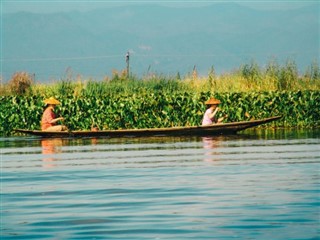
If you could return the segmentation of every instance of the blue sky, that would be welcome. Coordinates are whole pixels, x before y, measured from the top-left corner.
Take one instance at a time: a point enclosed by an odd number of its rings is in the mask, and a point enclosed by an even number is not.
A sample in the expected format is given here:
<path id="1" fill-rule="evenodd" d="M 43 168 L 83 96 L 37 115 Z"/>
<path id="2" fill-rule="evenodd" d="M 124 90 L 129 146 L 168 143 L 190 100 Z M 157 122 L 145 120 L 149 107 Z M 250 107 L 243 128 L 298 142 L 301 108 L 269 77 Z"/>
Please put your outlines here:
<path id="1" fill-rule="evenodd" d="M 87 11 L 103 7 L 111 7 L 132 4 L 151 3 L 174 7 L 190 7 L 203 6 L 214 3 L 223 2 L 228 2 L 226 1 L 202 0 L 197 1 L 185 0 L 127 0 L 124 1 L 120 0 L 97 0 L 93 1 L 83 0 L 71 0 L 67 1 L 57 0 L 1 0 L 1 13 L 12 13 L 22 11 L 32 12 L 39 13 L 47 13 L 67 11 Z M 270 10 L 277 9 L 282 9 L 297 8 L 311 4 L 317 2 L 316 0 L 307 1 L 295 0 L 286 1 L 264 0 L 247 1 L 239 0 L 228 1 L 229 2 L 236 2 L 240 4 L 258 9 L 266 9 Z"/>

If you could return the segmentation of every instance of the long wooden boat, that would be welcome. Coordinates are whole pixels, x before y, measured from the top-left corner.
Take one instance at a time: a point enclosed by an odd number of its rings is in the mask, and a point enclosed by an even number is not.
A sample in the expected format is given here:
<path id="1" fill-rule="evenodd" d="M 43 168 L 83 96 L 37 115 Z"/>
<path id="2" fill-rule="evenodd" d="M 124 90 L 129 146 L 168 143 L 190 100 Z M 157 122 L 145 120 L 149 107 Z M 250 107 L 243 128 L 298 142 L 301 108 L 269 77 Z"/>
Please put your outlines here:
<path id="1" fill-rule="evenodd" d="M 214 135 L 235 134 L 240 131 L 277 120 L 281 118 L 281 116 L 277 116 L 258 120 L 246 121 L 226 123 L 222 123 L 206 126 L 173 127 L 169 128 L 161 128 L 139 129 L 106 130 L 90 131 L 85 130 L 81 131 L 64 131 L 60 132 L 46 131 L 35 130 L 17 129 L 14 131 L 21 133 L 37 136 L 45 138 L 54 138 L 77 137 L 81 138 L 86 137 L 133 137 L 156 136 L 210 136 Z"/>

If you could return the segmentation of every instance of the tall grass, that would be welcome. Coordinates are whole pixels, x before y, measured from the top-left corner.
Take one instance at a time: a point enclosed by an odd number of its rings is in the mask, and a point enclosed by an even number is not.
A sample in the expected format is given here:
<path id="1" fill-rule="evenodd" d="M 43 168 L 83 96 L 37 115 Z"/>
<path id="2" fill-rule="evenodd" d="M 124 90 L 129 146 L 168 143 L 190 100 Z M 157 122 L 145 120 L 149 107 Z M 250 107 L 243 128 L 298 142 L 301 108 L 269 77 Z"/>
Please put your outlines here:
<path id="1" fill-rule="evenodd" d="M 101 81 L 96 81 L 89 79 L 74 78 L 69 74 L 59 81 L 48 84 L 30 84 L 21 91 L 21 85 L 26 87 L 25 81 L 17 82 L 17 74 L 14 75 L 12 80 L 7 84 L 0 86 L 0 96 L 20 94 L 40 95 L 44 97 L 49 96 L 67 96 L 71 95 L 76 96 L 100 96 L 104 94 L 120 93 L 131 93 L 144 91 L 149 92 L 159 92 L 167 90 L 174 92 L 184 92 L 199 93 L 204 91 L 217 92 L 252 92 L 285 90 L 289 91 L 306 90 L 320 90 L 320 69 L 318 63 L 314 62 L 306 69 L 305 73 L 299 75 L 297 67 L 294 61 L 288 60 L 284 66 L 280 66 L 276 61 L 270 61 L 264 68 L 259 66 L 256 62 L 252 61 L 241 66 L 232 72 L 216 75 L 212 66 L 207 76 L 199 77 L 194 71 L 191 76 L 185 76 L 182 80 L 180 76 L 169 76 L 157 75 L 139 78 L 134 76 L 127 78 L 126 74 L 114 71 L 111 78 L 107 77 Z M 15 80 L 15 85 L 10 84 Z"/>
<path id="2" fill-rule="evenodd" d="M 62 80 L 56 83 L 50 84 L 35 84 L 31 86 L 30 91 L 26 92 L 27 95 L 39 95 L 44 97 L 55 96 L 101 96 L 107 94 L 109 95 L 123 93 L 131 94 L 137 92 L 159 92 L 163 91 L 182 92 L 199 93 L 205 91 L 220 93 L 225 92 L 253 92 L 276 91 L 280 91 L 285 90 L 289 91 L 306 90 L 320 90 L 320 78 L 316 80 L 311 80 L 307 78 L 298 78 L 293 80 L 289 78 L 286 80 L 281 79 L 280 81 L 272 76 L 266 75 L 259 80 L 250 80 L 238 73 L 229 73 L 216 77 L 213 82 L 209 77 L 187 78 L 180 80 L 169 77 L 155 77 L 152 79 L 138 79 L 132 78 L 125 81 L 102 81 L 84 80 L 76 82 L 67 82 Z M 7 86 L 3 86 L 0 90 L 0 95 L 15 95 Z"/>

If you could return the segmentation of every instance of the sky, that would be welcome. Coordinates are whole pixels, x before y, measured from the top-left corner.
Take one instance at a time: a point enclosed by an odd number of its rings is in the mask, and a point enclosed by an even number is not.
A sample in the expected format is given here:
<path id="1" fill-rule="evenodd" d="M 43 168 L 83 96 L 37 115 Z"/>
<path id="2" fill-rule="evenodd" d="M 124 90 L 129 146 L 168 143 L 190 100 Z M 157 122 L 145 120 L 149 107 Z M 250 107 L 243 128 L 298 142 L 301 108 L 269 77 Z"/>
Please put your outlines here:
<path id="1" fill-rule="evenodd" d="M 86 0 L 71 0 L 67 1 L 59 0 L 1 0 L 1 14 L 23 11 L 38 13 L 52 13 L 57 12 L 80 11 L 88 11 L 103 7 L 111 7 L 131 4 L 152 3 L 166 6 L 177 7 L 192 7 L 203 6 L 214 3 L 225 2 L 236 2 L 243 5 L 258 9 L 270 10 L 279 9 L 299 8 L 300 7 L 317 2 L 316 0 L 288 0 L 284 1 L 268 0 L 234 0 L 230 1 L 214 0 L 197 0 L 199 1 L 191 0 L 96 0 L 92 1 Z"/>

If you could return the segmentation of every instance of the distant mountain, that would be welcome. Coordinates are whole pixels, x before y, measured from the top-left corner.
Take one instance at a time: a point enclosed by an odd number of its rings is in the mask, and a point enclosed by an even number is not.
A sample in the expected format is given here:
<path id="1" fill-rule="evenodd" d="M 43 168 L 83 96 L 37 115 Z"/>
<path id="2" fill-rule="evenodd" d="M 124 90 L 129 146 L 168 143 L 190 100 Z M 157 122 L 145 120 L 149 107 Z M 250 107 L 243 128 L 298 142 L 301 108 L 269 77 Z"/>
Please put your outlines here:
<path id="1" fill-rule="evenodd" d="M 302 71 L 319 57 L 319 4 L 309 7 L 299 9 L 282 11 L 265 11 L 257 10 L 232 3 L 219 3 L 205 7 L 183 8 L 177 8 L 146 4 L 102 9 L 86 12 L 75 12 L 44 14 L 39 14 L 23 12 L 2 15 L 2 77 L 8 80 L 15 71 L 25 71 L 36 74 L 36 80 L 43 81 L 63 78 L 66 73 L 66 69 L 72 69 L 72 73 L 101 80 L 106 75 L 111 75 L 112 69 L 122 70 L 126 67 L 125 58 L 126 51 L 130 50 L 130 65 L 132 73 L 140 76 L 149 72 L 167 75 L 172 75 L 178 72 L 182 75 L 192 71 L 195 65 L 200 73 L 206 75 L 212 65 L 218 73 L 229 71 L 253 60 L 262 65 L 274 58 L 280 63 L 289 58 L 295 60 Z"/>

